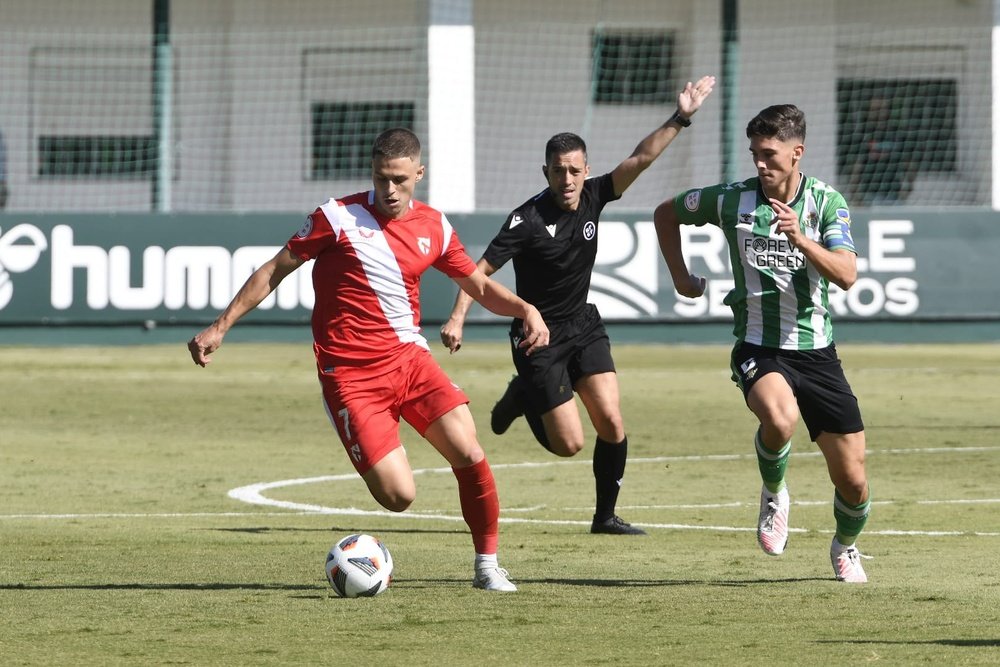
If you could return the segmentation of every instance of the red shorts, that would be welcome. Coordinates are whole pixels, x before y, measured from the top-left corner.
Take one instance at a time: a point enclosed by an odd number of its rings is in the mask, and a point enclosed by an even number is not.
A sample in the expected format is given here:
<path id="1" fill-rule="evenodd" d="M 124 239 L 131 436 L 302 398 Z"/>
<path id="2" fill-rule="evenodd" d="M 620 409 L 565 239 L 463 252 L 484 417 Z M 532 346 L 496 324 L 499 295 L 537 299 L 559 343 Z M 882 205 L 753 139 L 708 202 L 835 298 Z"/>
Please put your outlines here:
<path id="1" fill-rule="evenodd" d="M 376 375 L 364 367 L 339 367 L 326 372 L 319 370 L 319 378 L 328 415 L 357 471 L 362 475 L 394 449 L 400 446 L 399 421 L 401 415 L 422 437 L 433 422 L 453 409 L 470 401 L 465 393 L 449 379 L 428 350 L 413 344 L 390 368 L 380 368 Z"/>

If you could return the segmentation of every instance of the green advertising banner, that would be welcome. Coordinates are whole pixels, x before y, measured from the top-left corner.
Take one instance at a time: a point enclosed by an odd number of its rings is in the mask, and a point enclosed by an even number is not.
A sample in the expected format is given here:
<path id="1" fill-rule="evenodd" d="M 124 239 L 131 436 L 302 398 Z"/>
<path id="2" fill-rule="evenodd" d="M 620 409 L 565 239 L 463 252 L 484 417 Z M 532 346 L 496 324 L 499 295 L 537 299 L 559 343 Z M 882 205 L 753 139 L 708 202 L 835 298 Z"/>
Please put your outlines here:
<path id="1" fill-rule="evenodd" d="M 211 319 L 226 305 L 253 270 L 271 257 L 301 225 L 305 215 L 121 215 L 63 215 L 29 216 L 7 215 L 0 217 L 0 324 L 110 324 L 150 320 L 158 322 L 198 322 Z M 308 321 L 313 302 L 309 269 L 290 277 L 253 315 L 254 320 L 276 322 Z"/>
<path id="2" fill-rule="evenodd" d="M 835 321 L 1000 319 L 1000 294 L 990 270 L 1000 249 L 1000 216 L 991 212 L 953 213 L 906 212 L 894 209 L 887 215 L 868 212 L 853 213 L 852 233 L 859 253 L 857 283 L 846 292 L 831 284 L 830 301 Z M 690 270 L 709 279 L 704 297 L 693 300 L 677 296 L 660 253 L 651 214 L 631 216 L 608 216 L 601 221 L 598 252 L 589 300 L 597 305 L 607 321 L 731 321 L 731 311 L 722 301 L 733 286 L 728 248 L 722 230 L 711 226 L 680 228 Z M 477 259 L 505 219 L 501 216 L 476 215 L 453 221 L 470 253 Z M 470 320 L 490 320 L 493 316 L 477 306 L 470 313 Z M 509 286 L 513 285 L 512 270 L 506 267 L 494 276 Z M 451 304 L 448 300 L 444 310 L 433 309 L 435 316 L 446 317 Z M 429 304 L 425 304 L 425 317 L 431 319 Z"/>
<path id="3" fill-rule="evenodd" d="M 51 324 L 198 323 L 210 321 L 227 303 L 254 269 L 271 257 L 300 226 L 305 214 L 191 215 L 124 214 L 52 215 L 0 214 L 0 325 L 30 326 Z M 938 212 L 891 210 L 854 212 L 853 233 L 859 252 L 859 281 L 847 292 L 831 287 L 831 307 L 836 321 L 1000 320 L 1000 294 L 995 267 L 1000 254 L 1000 216 L 991 212 Z M 685 251 L 693 270 L 709 278 L 705 297 L 693 300 L 676 296 L 659 251 L 650 213 L 607 216 L 600 224 L 600 245 L 589 298 L 609 321 L 664 322 L 728 321 L 732 316 L 722 300 L 732 286 L 728 252 L 722 233 L 714 227 L 683 228 Z M 309 263 L 284 282 L 247 320 L 263 323 L 307 323 L 314 300 Z M 504 213 L 448 216 L 472 256 L 476 260 L 503 222 Z M 425 278 L 422 293 L 423 321 L 429 323 L 445 320 L 454 300 L 456 285 L 433 270 Z M 470 314 L 470 321 L 499 320 L 477 306 Z M 512 270 L 506 267 L 494 276 L 512 287 Z"/>

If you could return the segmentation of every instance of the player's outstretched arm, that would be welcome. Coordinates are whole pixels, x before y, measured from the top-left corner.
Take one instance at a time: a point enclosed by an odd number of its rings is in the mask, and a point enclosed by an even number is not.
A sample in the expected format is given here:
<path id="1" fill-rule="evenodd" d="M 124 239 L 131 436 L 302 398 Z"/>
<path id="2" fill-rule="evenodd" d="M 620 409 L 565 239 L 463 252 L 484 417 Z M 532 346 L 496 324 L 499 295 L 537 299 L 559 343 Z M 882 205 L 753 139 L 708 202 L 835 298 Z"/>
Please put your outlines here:
<path id="1" fill-rule="evenodd" d="M 250 276 L 227 307 L 215 321 L 192 338 L 188 343 L 188 348 L 195 364 L 204 367 L 211 362 L 210 355 L 220 347 L 226 333 L 241 318 L 262 302 L 280 283 L 283 279 L 302 264 L 303 260 L 291 252 L 287 247 L 283 247 L 274 257 L 259 268 Z"/>
<path id="2" fill-rule="evenodd" d="M 536 350 L 549 344 L 549 332 L 537 308 L 522 299 L 501 284 L 487 277 L 485 273 L 478 269 L 468 277 L 455 279 L 464 292 L 495 314 L 522 319 L 524 323 L 524 338 L 520 345 L 529 355 Z"/>
<path id="3" fill-rule="evenodd" d="M 440 334 L 443 345 L 449 349 L 450 353 L 457 352 L 461 347 L 463 337 L 464 325 L 469 310 L 474 300 L 464 289 L 459 289 L 456 300 L 449 318 L 441 327 Z M 497 269 L 484 259 L 480 259 L 477 263 L 478 269 L 487 277 L 495 273 Z"/>
<path id="4" fill-rule="evenodd" d="M 667 264 L 676 291 L 683 296 L 691 298 L 697 298 L 703 294 L 707 283 L 705 278 L 689 272 L 683 254 L 678 220 L 674 206 L 674 200 L 670 199 L 661 203 L 654 212 L 654 224 L 661 252 Z"/>
<path id="5" fill-rule="evenodd" d="M 716 80 L 714 76 L 704 76 L 695 83 L 687 82 L 683 90 L 679 93 L 677 107 L 673 115 L 659 127 L 643 139 L 636 147 L 630 156 L 618 165 L 612 173 L 613 182 L 616 195 L 621 195 L 653 161 L 657 159 L 678 134 L 681 128 L 689 124 L 690 119 L 713 90 Z"/>

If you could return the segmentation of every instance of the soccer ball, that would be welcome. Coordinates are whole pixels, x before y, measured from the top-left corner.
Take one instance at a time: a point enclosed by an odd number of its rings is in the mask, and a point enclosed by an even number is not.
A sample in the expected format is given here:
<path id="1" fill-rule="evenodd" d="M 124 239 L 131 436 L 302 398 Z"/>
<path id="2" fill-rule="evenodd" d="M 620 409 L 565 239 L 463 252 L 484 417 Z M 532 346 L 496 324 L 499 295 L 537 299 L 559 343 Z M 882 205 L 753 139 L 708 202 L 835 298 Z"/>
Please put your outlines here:
<path id="1" fill-rule="evenodd" d="M 393 567 L 393 559 L 385 545 L 375 537 L 365 534 L 352 534 L 334 544 L 327 555 L 325 568 L 328 581 L 338 596 L 349 598 L 362 597 L 373 597 L 385 591 L 390 584 Z"/>

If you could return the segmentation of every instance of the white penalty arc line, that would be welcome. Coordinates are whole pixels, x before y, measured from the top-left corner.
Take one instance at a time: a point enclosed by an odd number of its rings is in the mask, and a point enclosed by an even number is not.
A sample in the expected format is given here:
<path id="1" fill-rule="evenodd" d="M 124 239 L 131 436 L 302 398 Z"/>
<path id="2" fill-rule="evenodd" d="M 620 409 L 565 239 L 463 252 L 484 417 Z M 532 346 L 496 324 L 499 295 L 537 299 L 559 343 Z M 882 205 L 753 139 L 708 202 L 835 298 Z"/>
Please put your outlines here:
<path id="1" fill-rule="evenodd" d="M 396 513 L 383 510 L 368 510 L 352 507 L 343 508 L 279 500 L 266 497 L 263 492 L 273 489 L 308 484 L 358 480 L 356 473 L 350 473 L 256 483 L 233 489 L 226 494 L 231 498 L 249 504 L 282 508 L 282 512 L 204 512 L 118 513 L 0 514 L 0 519 L 55 519 L 245 517 L 311 515 L 371 516 L 413 520 L 465 521 L 461 516 L 447 514 L 442 511 Z M 631 464 L 689 461 L 729 461 L 755 459 L 755 454 L 731 454 L 727 455 L 693 455 L 650 457 L 630 459 Z M 997 451 L 1000 447 L 978 446 L 974 447 L 900 448 L 880 450 L 869 450 L 867 454 L 922 454 Z M 1000 532 L 966 531 L 911 531 L 887 529 L 865 531 L 871 535 L 913 536 L 1000 536 Z M 731 532 L 755 532 L 755 527 L 745 527 L 659 523 L 635 523 L 645 528 Z M 620 506 L 623 509 L 695 509 L 736 508 L 752 504 L 736 502 L 730 503 Z M 490 464 L 494 470 L 547 467 L 557 465 L 591 465 L 590 460 L 530 462 L 507 464 Z M 591 522 L 579 520 L 537 519 L 505 516 L 500 518 L 500 522 L 545 525 L 587 526 Z M 925 500 L 913 501 L 919 505 L 956 504 L 998 504 L 1000 499 L 955 499 L 951 500 Z M 452 473 L 451 467 L 415 469 L 413 475 Z M 541 510 L 545 507 L 504 509 L 504 514 Z M 829 501 L 795 501 L 792 505 L 824 505 Z M 791 456 L 804 457 L 820 456 L 821 452 L 793 452 Z M 891 500 L 872 502 L 876 505 L 897 504 Z M 790 528 L 790 532 L 809 533 L 809 529 Z M 567 511 L 586 508 L 561 508 Z"/>
<path id="2" fill-rule="evenodd" d="M 341 508 L 273 499 L 265 496 L 263 492 L 276 488 L 318 483 L 356 480 L 358 475 L 351 473 L 257 483 L 229 490 L 228 497 L 251 504 L 283 508 L 313 514 L 390 517 L 399 519 L 422 520 L 464 521 L 463 517 L 438 513 L 414 512 L 397 513 L 384 510 L 366 510 L 353 507 Z M 966 531 L 932 531 L 872 530 L 865 534 L 902 536 L 1000 536 L 1000 532 Z M 635 522 L 635 525 L 648 528 L 687 530 L 705 530 L 727 532 L 755 532 L 755 527 L 743 527 Z M 673 456 L 630 459 L 631 463 L 650 463 L 676 461 L 730 460 L 752 458 L 756 455 L 735 455 Z M 886 454 L 995 451 L 1000 447 L 966 447 L 962 448 L 902 448 L 877 451 Z M 504 516 L 499 519 L 503 523 L 541 524 L 548 525 L 589 525 L 590 521 L 537 519 Z M 577 463 L 590 465 L 590 461 L 553 461 L 509 464 L 491 464 L 492 469 L 536 468 Z M 945 501 L 919 501 L 919 504 L 949 503 L 1000 503 L 1000 499 Z M 414 469 L 414 476 L 429 473 L 452 473 L 451 467 Z M 809 533 L 809 529 L 790 528 L 790 532 Z M 817 456 L 820 452 L 799 453 L 798 456 Z M 894 501 L 883 501 L 875 504 L 890 504 Z"/>

